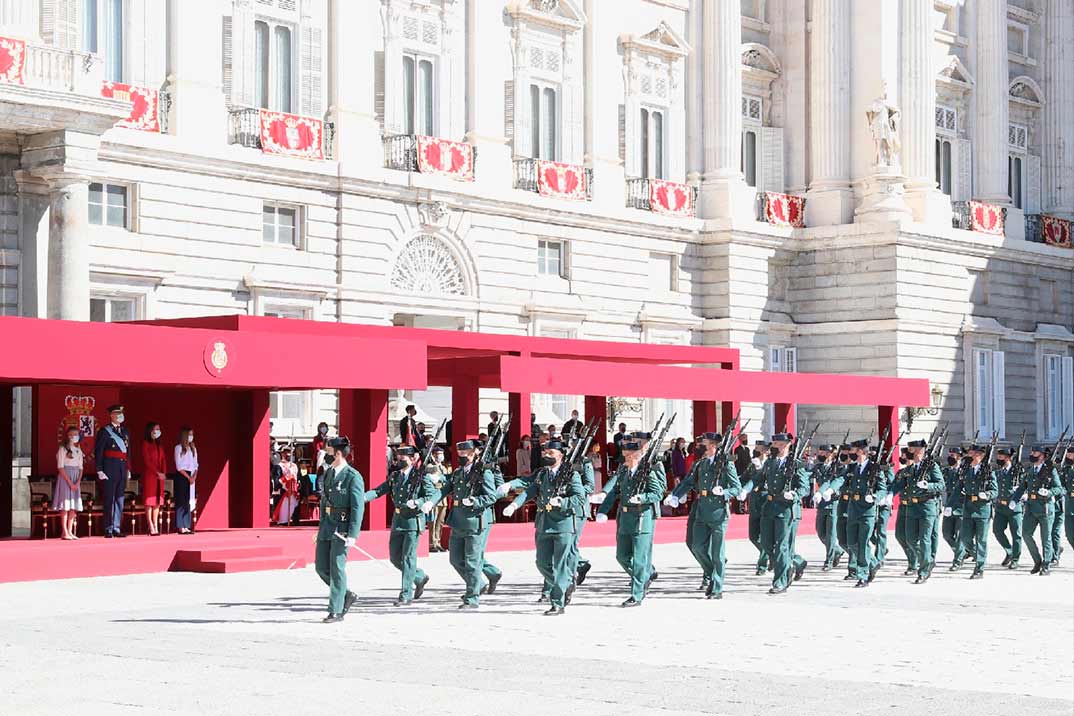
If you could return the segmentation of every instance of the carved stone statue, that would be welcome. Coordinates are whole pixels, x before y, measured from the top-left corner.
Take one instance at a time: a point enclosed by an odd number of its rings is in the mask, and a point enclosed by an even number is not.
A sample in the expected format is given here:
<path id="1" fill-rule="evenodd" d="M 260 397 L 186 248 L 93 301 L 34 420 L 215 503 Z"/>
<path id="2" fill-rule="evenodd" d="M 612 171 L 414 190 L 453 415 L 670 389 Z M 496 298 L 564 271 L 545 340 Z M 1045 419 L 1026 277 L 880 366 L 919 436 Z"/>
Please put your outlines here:
<path id="1" fill-rule="evenodd" d="M 901 119 L 901 112 L 888 98 L 887 86 L 885 82 L 883 95 L 875 99 L 866 110 L 867 120 L 872 134 L 875 147 L 875 166 L 898 166 L 899 162 L 898 158 L 901 147 L 899 136 L 899 126 Z"/>

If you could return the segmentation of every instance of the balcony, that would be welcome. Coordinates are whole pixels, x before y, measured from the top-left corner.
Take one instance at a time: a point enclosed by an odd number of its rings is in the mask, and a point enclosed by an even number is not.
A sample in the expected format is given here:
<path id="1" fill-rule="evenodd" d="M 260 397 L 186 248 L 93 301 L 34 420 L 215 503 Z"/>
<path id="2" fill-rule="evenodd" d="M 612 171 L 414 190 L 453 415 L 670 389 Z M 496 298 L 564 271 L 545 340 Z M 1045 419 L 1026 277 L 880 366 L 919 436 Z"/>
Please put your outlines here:
<path id="1" fill-rule="evenodd" d="M 968 201 L 952 201 L 952 228 L 966 230 L 971 230 L 971 221 L 969 205 Z"/>
<path id="2" fill-rule="evenodd" d="M 248 107 L 233 107 L 228 110 L 228 143 L 258 149 L 264 153 L 316 160 L 332 160 L 335 134 L 334 123 L 315 118 Z"/>
<path id="3" fill-rule="evenodd" d="M 1026 213 L 1024 217 L 1025 221 L 1025 240 L 1031 242 L 1040 243 L 1044 243 L 1043 228 L 1040 214 L 1030 214 Z"/>
<path id="4" fill-rule="evenodd" d="M 476 149 L 472 144 L 423 135 L 392 135 L 384 138 L 383 143 L 386 169 L 444 176 L 460 181 L 474 181 L 476 158 Z"/>
<path id="5" fill-rule="evenodd" d="M 516 158 L 513 163 L 514 175 L 514 188 L 522 190 L 537 193 L 547 197 L 581 201 L 590 201 L 592 197 L 592 168 L 533 158 Z"/>
<path id="6" fill-rule="evenodd" d="M 640 178 L 627 178 L 626 183 L 626 203 L 627 207 L 669 215 L 694 216 L 697 197 L 697 187 L 658 179 Z"/>

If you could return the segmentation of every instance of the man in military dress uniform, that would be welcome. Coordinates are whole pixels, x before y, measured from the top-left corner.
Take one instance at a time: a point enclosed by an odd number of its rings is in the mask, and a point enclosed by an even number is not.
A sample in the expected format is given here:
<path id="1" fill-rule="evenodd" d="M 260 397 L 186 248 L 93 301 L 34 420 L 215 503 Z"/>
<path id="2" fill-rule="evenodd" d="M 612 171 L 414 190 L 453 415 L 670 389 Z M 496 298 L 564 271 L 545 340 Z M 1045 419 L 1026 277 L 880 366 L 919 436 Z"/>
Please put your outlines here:
<path id="1" fill-rule="evenodd" d="M 1049 575 L 1049 565 L 1052 560 L 1052 545 L 1049 532 L 1054 506 L 1052 502 L 1053 494 L 1061 488 L 1056 470 L 1044 463 L 1047 448 L 1042 445 L 1035 445 L 1031 450 L 1030 460 L 1031 465 L 1025 472 L 1023 482 L 1012 496 L 1012 500 L 1020 500 L 1024 502 L 1022 537 L 1034 562 L 1031 574 Z M 1034 541 L 1033 532 L 1040 530 L 1041 548 L 1039 549 Z"/>
<path id="2" fill-rule="evenodd" d="M 1068 450 L 1066 463 L 1063 470 L 1061 482 L 1065 500 L 1065 515 L 1064 517 L 1066 537 L 1069 544 L 1074 548 L 1074 444 Z"/>
<path id="3" fill-rule="evenodd" d="M 1052 559 L 1051 566 L 1057 566 L 1064 550 L 1062 545 L 1064 516 L 1067 504 L 1070 500 L 1067 491 L 1062 489 L 1056 492 L 1051 531 L 1052 547 Z M 1066 451 L 1066 455 L 1056 455 L 1055 464 L 1060 478 L 1061 488 L 1066 472 L 1074 466 L 1074 443 Z M 1055 449 L 1059 450 L 1058 444 Z"/>
<path id="4" fill-rule="evenodd" d="M 909 551 L 909 563 L 914 566 L 917 577 L 915 583 L 920 584 L 928 580 L 934 567 L 935 548 L 933 543 L 936 536 L 935 525 L 940 513 L 939 504 L 946 485 L 939 467 L 933 461 L 926 470 L 924 460 L 927 443 L 924 439 L 909 442 L 907 447 L 909 463 L 898 472 L 891 489 L 902 494 L 899 510 L 900 515 L 905 512 L 905 537 Z"/>
<path id="5" fill-rule="evenodd" d="M 695 461 L 689 473 L 666 499 L 665 503 L 674 509 L 692 491 L 697 495 L 691 506 L 690 518 L 694 520 L 693 529 L 688 536 L 690 551 L 700 563 L 707 584 L 706 597 L 721 600 L 726 561 L 724 539 L 729 518 L 729 496 L 740 493 L 741 487 L 734 464 L 728 455 L 724 455 L 721 466 L 716 464 L 716 452 L 722 440 L 720 433 L 707 432 L 701 436 L 704 454 Z"/>
<path id="6" fill-rule="evenodd" d="M 902 495 L 899 508 L 896 514 L 894 532 L 896 540 L 905 553 L 908 565 L 903 574 L 907 576 L 918 573 L 918 566 L 915 560 L 914 551 L 907 539 L 906 532 L 906 525 L 909 512 L 908 501 L 903 493 L 907 485 L 899 481 L 899 474 L 910 461 L 908 448 L 903 448 L 899 463 L 903 466 L 896 473 L 895 479 L 889 490 L 888 500 L 893 500 L 895 495 Z"/>
<path id="7" fill-rule="evenodd" d="M 876 503 L 877 515 L 873 532 L 870 539 L 870 543 L 875 551 L 874 559 L 879 569 L 883 568 L 888 551 L 888 525 L 892 513 L 894 496 L 890 489 L 894 476 L 894 468 L 890 471 L 882 471 L 878 478 L 887 480 L 884 498 Z"/>
<path id="8" fill-rule="evenodd" d="M 469 440 L 455 443 L 459 464 L 434 501 L 438 502 L 448 495 L 453 495 L 454 503 L 446 521 L 451 530 L 449 542 L 449 561 L 467 586 L 460 609 L 478 609 L 480 594 L 493 593 L 502 576 L 500 570 L 485 560 L 485 548 L 493 520 L 493 506 L 499 497 L 492 470 L 484 469 L 480 463 L 481 448 L 477 441 Z"/>
<path id="9" fill-rule="evenodd" d="M 752 460 L 746 474 L 742 477 L 742 488 L 739 496 L 739 500 L 746 503 L 748 514 L 748 532 L 749 540 L 758 551 L 759 555 L 756 564 L 756 576 L 762 576 L 769 567 L 769 557 L 761 542 L 761 521 L 763 514 L 763 507 L 766 502 L 765 482 L 762 478 L 762 473 L 765 463 L 768 458 L 769 446 L 764 440 L 756 440 L 755 447 Z"/>
<path id="10" fill-rule="evenodd" d="M 631 596 L 622 603 L 622 607 L 635 607 L 641 604 L 653 579 L 653 568 L 651 562 L 655 516 L 665 488 L 658 471 L 658 464 L 653 464 L 647 474 L 640 474 L 639 465 L 642 455 L 642 444 L 633 439 L 624 440 L 621 447 L 624 459 L 613 479 L 596 518 L 598 522 L 607 522 L 608 513 L 618 500 L 620 507 L 617 516 L 617 561 L 631 579 Z"/>
<path id="11" fill-rule="evenodd" d="M 851 466 L 853 450 L 849 444 L 841 444 L 839 458 L 840 464 L 840 473 L 843 478 L 843 482 L 835 492 L 834 496 L 838 503 L 836 509 L 836 538 L 839 546 L 848 557 L 848 573 L 844 577 L 844 581 L 854 579 L 856 572 L 856 557 L 849 547 L 847 532 L 847 511 L 850 500 L 842 498 L 846 491 L 846 477 Z"/>
<path id="12" fill-rule="evenodd" d="M 876 465 L 872 470 L 868 440 L 858 440 L 851 444 L 857 460 L 849 466 L 846 476 L 842 498 L 847 504 L 847 535 L 849 550 L 853 556 L 852 566 L 857 588 L 867 587 L 875 577 L 880 565 L 869 547 L 870 537 L 873 533 L 877 513 L 876 504 L 886 497 L 891 471 L 891 465 Z M 878 473 L 873 481 L 874 471 Z"/>
<path id="13" fill-rule="evenodd" d="M 355 545 L 364 515 L 364 477 L 346 461 L 352 447 L 347 437 L 335 437 L 328 440 L 325 447 L 327 467 L 324 474 L 319 524 L 316 538 L 315 566 L 318 575 L 329 588 L 329 614 L 323 621 L 328 624 L 341 621 L 358 597 L 347 589 L 346 563 L 348 550 Z"/>
<path id="14" fill-rule="evenodd" d="M 536 543 L 536 565 L 546 584 L 550 585 L 549 594 L 550 607 L 544 615 L 561 615 L 573 592 L 577 554 L 575 547 L 576 536 L 580 529 L 580 522 L 584 520 L 585 492 L 580 474 L 568 466 L 570 472 L 568 480 L 561 485 L 557 478 L 567 448 L 560 440 L 551 440 L 542 452 L 542 463 L 528 487 L 504 509 L 504 517 L 510 517 L 521 506 L 530 500 L 536 500 L 537 510 L 535 523 Z"/>
<path id="15" fill-rule="evenodd" d="M 401 590 L 394 606 L 405 606 L 421 596 L 430 578 L 417 565 L 418 542 L 426 526 L 426 516 L 434 507 L 433 498 L 437 496 L 432 477 L 427 468 L 418 468 L 420 457 L 415 447 L 401 446 L 395 450 L 398 461 L 396 467 L 381 485 L 366 492 L 364 498 L 367 503 L 390 493 L 394 508 L 389 543 L 389 558 L 393 566 L 400 570 L 402 579 Z M 427 467 L 435 472 L 436 466 L 431 464 Z"/>
<path id="16" fill-rule="evenodd" d="M 963 474 L 963 513 L 960 537 L 963 549 L 967 555 L 974 554 L 975 566 L 971 579 L 981 579 L 986 565 L 989 528 L 992 517 L 992 502 L 998 494 L 996 478 L 989 466 L 982 461 L 987 451 L 983 446 L 973 445 L 970 449 L 970 463 L 968 468 Z"/>
<path id="17" fill-rule="evenodd" d="M 685 542 L 693 557 L 703 568 L 703 576 L 700 590 L 708 592 L 710 585 L 710 578 L 704 567 L 707 557 L 703 550 L 703 546 L 694 538 L 694 531 L 697 520 L 697 511 L 691 506 L 688 516 L 685 534 Z M 705 457 L 706 449 L 702 436 L 696 436 L 694 442 L 694 461 L 687 476 L 698 467 L 698 463 Z M 665 505 L 676 507 L 686 499 L 677 495 L 675 501 L 671 500 L 672 494 L 663 500 Z"/>
<path id="18" fill-rule="evenodd" d="M 784 594 L 792 581 L 800 577 L 806 566 L 806 562 L 794 553 L 794 521 L 800 520 L 802 500 L 810 491 L 809 474 L 803 462 L 798 459 L 793 466 L 786 462 L 792 459 L 788 451 L 794 437 L 788 433 L 778 433 L 772 436 L 773 455 L 764 465 L 757 479 L 762 481 L 767 495 L 763 509 L 761 523 L 761 538 L 762 546 L 768 554 L 773 570 L 773 580 L 769 595 Z"/>
<path id="19" fill-rule="evenodd" d="M 953 551 L 953 560 L 949 570 L 953 572 L 961 568 L 965 557 L 965 551 L 960 538 L 963 509 L 963 499 L 962 484 L 963 472 L 969 461 L 968 456 L 964 458 L 962 449 L 958 447 L 951 447 L 948 458 L 948 467 L 944 471 L 946 499 L 945 497 L 942 525 L 942 533 L 944 540 Z"/>
<path id="20" fill-rule="evenodd" d="M 1012 454 L 1009 449 L 999 448 L 997 452 L 997 467 L 995 474 L 998 492 L 992 529 L 996 540 L 1005 551 L 1005 557 L 1001 565 L 1010 569 L 1017 569 L 1022 549 L 1022 533 L 1023 507 L 1020 501 L 1012 499 L 1016 487 L 1014 483 L 1014 469 L 1011 463 Z"/>
<path id="21" fill-rule="evenodd" d="M 815 526 L 817 535 L 825 548 L 825 560 L 821 570 L 825 572 L 837 567 L 844 553 L 837 540 L 836 523 L 836 512 L 839 501 L 837 495 L 844 481 L 844 467 L 840 465 L 838 458 L 838 447 L 834 445 L 823 445 L 818 450 L 818 459 L 810 478 L 816 482 L 816 491 L 813 497 L 813 503 L 816 511 Z"/>
<path id="22" fill-rule="evenodd" d="M 124 405 L 116 404 L 108 408 L 110 422 L 98 431 L 95 440 L 94 455 L 98 479 L 103 489 L 103 499 L 101 506 L 104 528 L 104 537 L 109 538 L 126 536 L 121 529 L 121 525 L 126 487 L 129 474 L 130 436 L 127 428 L 123 425 L 125 418 Z"/>
<path id="23" fill-rule="evenodd" d="M 594 460 L 601 460 L 600 446 L 595 442 L 590 446 L 589 454 L 584 457 L 581 464 L 581 477 L 583 488 L 583 508 L 579 527 L 575 535 L 573 548 L 575 568 L 575 584 L 580 586 L 584 581 L 592 566 L 589 560 L 580 555 L 580 541 L 584 527 L 590 513 L 589 498 L 596 491 L 595 470 Z"/>

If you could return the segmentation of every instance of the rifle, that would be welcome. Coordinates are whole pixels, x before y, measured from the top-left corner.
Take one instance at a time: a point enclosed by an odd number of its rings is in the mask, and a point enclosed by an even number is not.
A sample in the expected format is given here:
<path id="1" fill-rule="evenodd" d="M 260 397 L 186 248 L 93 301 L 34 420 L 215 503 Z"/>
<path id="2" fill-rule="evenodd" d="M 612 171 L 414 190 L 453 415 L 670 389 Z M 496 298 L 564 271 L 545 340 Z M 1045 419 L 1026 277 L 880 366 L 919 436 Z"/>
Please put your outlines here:
<path id="1" fill-rule="evenodd" d="M 418 474 L 418 467 L 425 468 L 438 439 L 445 428 L 447 419 L 442 419 L 432 439 L 428 440 L 419 462 L 412 467 L 411 472 L 409 490 L 409 499 L 416 500 L 422 483 L 422 479 Z"/>
<path id="2" fill-rule="evenodd" d="M 1057 441 L 1054 449 L 1050 453 L 1046 454 L 1043 466 L 1045 468 L 1056 468 L 1056 457 L 1061 454 L 1065 454 L 1065 448 L 1063 448 L 1063 453 L 1060 453 L 1063 441 L 1069 430 L 1069 426 L 1067 426 Z"/>
<path id="3" fill-rule="evenodd" d="M 598 418 L 593 418 L 569 445 L 553 479 L 553 493 L 558 496 L 565 496 L 572 475 L 576 469 L 576 464 L 580 463 L 586 449 L 596 432 Z"/>
<path id="4" fill-rule="evenodd" d="M 946 440 L 947 432 L 947 423 L 944 423 L 943 427 L 937 426 L 934 430 L 932 435 L 926 448 L 925 455 L 921 464 L 921 479 L 925 479 L 925 476 L 930 472 L 938 457 Z"/>
<path id="5" fill-rule="evenodd" d="M 483 477 L 483 472 L 487 470 L 498 469 L 498 452 L 506 433 L 506 428 L 510 422 L 510 416 L 506 415 L 500 418 L 489 437 L 487 444 L 482 449 L 482 453 L 477 465 L 471 469 L 470 486 L 471 493 L 475 492 Z"/>
<path id="6" fill-rule="evenodd" d="M 660 431 L 650 442 L 644 455 L 638 465 L 636 472 L 636 478 L 633 492 L 631 496 L 639 495 L 644 491 L 644 487 L 646 480 L 652 469 L 652 462 L 656 451 L 662 444 L 670 427 L 673 423 L 677 415 L 677 412 L 664 424 Z M 659 425 L 663 418 L 663 414 L 657 424 Z"/>
<path id="7" fill-rule="evenodd" d="M 982 458 L 981 467 L 978 478 L 978 489 L 980 485 L 987 482 L 992 472 L 992 467 L 991 462 L 998 439 L 998 431 L 994 431 L 992 437 L 988 446 L 984 452 L 984 457 Z"/>
<path id="8" fill-rule="evenodd" d="M 891 449 L 887 444 L 887 440 L 890 434 L 890 426 L 886 426 L 875 451 L 875 458 L 870 462 L 866 476 L 869 493 L 876 493 L 880 467 L 884 462 L 887 456 L 885 451 Z M 897 439 L 890 444 L 892 448 L 897 443 L 899 438 L 895 438 Z"/>
<path id="9" fill-rule="evenodd" d="M 596 435 L 599 423 L 599 419 L 595 417 L 584 429 L 578 438 L 581 443 L 581 448 L 577 453 L 575 461 L 572 463 L 572 467 L 576 470 L 580 468 L 582 460 L 587 456 L 592 443 Z"/>
<path id="10" fill-rule="evenodd" d="M 784 471 L 783 490 L 785 492 L 792 488 L 798 461 L 807 448 L 820 427 L 820 423 L 817 423 L 804 442 L 798 437 L 792 445 L 791 449 L 783 467 Z"/>
<path id="11" fill-rule="evenodd" d="M 1026 434 L 1026 430 L 1023 429 L 1017 449 L 1012 455 L 1011 466 L 1011 489 L 1012 493 L 1020 487 L 1024 477 L 1024 466 L 1022 463 L 1022 456 L 1024 448 Z"/>

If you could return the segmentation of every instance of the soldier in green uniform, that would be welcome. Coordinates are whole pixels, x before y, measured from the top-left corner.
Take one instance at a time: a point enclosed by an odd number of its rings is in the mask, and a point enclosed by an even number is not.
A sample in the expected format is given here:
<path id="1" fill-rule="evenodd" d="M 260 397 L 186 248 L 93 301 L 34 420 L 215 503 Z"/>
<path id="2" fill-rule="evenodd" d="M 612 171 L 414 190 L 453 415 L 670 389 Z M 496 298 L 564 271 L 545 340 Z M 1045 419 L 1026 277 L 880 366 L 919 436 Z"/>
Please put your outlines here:
<path id="1" fill-rule="evenodd" d="M 878 566 L 877 569 L 883 569 L 888 551 L 888 526 L 893 509 L 894 495 L 890 492 L 891 483 L 894 479 L 894 468 L 890 472 L 882 473 L 880 477 L 887 480 L 886 493 L 882 500 L 878 500 L 876 507 L 877 511 L 877 516 L 874 526 L 874 530 L 869 542 L 874 550 L 874 560 Z"/>
<path id="2" fill-rule="evenodd" d="M 544 615 L 561 615 L 573 592 L 576 561 L 575 539 L 584 518 L 585 496 L 581 477 L 577 471 L 570 470 L 569 479 L 561 484 L 557 478 L 567 447 L 559 440 L 552 440 L 545 445 L 542 451 L 541 466 L 525 491 L 504 509 L 504 516 L 509 517 L 521 506 L 530 500 L 535 500 L 538 509 L 535 522 L 536 544 L 536 565 L 546 584 L 550 584 L 549 597 L 551 605 Z"/>
<path id="3" fill-rule="evenodd" d="M 940 467 L 931 461 L 927 468 L 924 462 L 927 440 L 910 441 L 907 447 L 909 463 L 897 474 L 891 488 L 902 495 L 899 510 L 900 514 L 905 513 L 905 536 L 910 552 L 908 556 L 909 563 L 914 565 L 917 576 L 915 584 L 921 584 L 928 580 L 934 567 L 935 548 L 933 543 L 936 538 L 935 526 L 940 514 L 940 505 L 945 484 Z"/>
<path id="4" fill-rule="evenodd" d="M 691 506 L 691 516 L 694 520 L 693 530 L 688 535 L 688 547 L 701 566 L 707 584 L 706 597 L 721 600 L 726 561 L 724 539 L 729 518 L 728 497 L 741 491 L 741 486 L 734 463 L 724 454 L 721 465 L 716 465 L 716 452 L 722 440 L 721 434 L 710 432 L 700 436 L 706 452 L 694 462 L 690 472 L 666 499 L 665 503 L 674 508 L 678 506 L 685 496 L 692 491 L 697 495 Z"/>
<path id="5" fill-rule="evenodd" d="M 687 521 L 685 540 L 687 547 L 698 564 L 703 566 L 706 559 L 706 555 L 699 551 L 700 543 L 695 540 L 694 531 L 696 524 L 696 510 L 691 506 Z M 693 442 L 695 460 L 686 477 L 689 477 L 698 466 L 698 464 L 705 454 L 705 447 L 702 436 L 697 436 Z M 707 592 L 710 585 L 710 580 L 703 568 L 703 576 L 700 589 Z M 678 497 L 674 503 L 675 508 L 685 500 Z M 669 494 L 664 503 L 671 506 L 673 502 Z"/>
<path id="6" fill-rule="evenodd" d="M 364 515 L 364 480 L 360 473 L 347 462 L 351 447 L 347 437 L 334 437 L 325 444 L 325 460 L 327 467 L 322 480 L 323 488 L 318 532 L 315 538 L 316 544 L 315 565 L 317 574 L 329 588 L 329 614 L 323 621 L 328 624 L 341 621 L 358 597 L 347 589 L 346 563 L 348 550 L 355 545 Z"/>
<path id="7" fill-rule="evenodd" d="M 1010 449 L 997 449 L 997 468 L 995 472 L 998 492 L 992 529 L 994 536 L 1006 553 L 1001 566 L 1017 570 L 1022 548 L 1022 502 L 1011 499 L 1015 490 L 1013 469 L 1011 464 L 1012 454 Z"/>
<path id="8" fill-rule="evenodd" d="M 853 558 L 854 576 L 857 580 L 855 588 L 865 588 L 875 577 L 880 566 L 869 547 L 870 537 L 873 533 L 877 513 L 876 504 L 885 498 L 890 481 L 891 467 L 888 463 L 875 466 L 875 483 L 872 477 L 872 473 L 868 440 L 859 440 L 851 444 L 857 460 L 847 470 L 842 499 L 847 502 L 847 534 L 849 550 Z"/>
<path id="9" fill-rule="evenodd" d="M 1050 566 L 1057 566 L 1064 550 L 1062 544 L 1064 516 L 1069 506 L 1070 499 L 1067 495 L 1067 491 L 1060 489 L 1055 496 L 1055 500 L 1051 533 L 1053 558 Z M 1074 466 L 1074 455 L 1072 449 L 1074 445 L 1070 445 L 1064 456 L 1056 456 L 1055 464 L 1060 476 L 1061 488 L 1066 472 Z M 1058 444 L 1055 449 L 1059 449 Z"/>
<path id="10" fill-rule="evenodd" d="M 1030 574 L 1048 575 L 1050 571 L 1049 564 L 1052 558 L 1051 542 L 1049 538 L 1049 533 L 1054 506 L 1052 501 L 1054 492 L 1061 489 L 1057 472 L 1054 468 L 1044 465 L 1046 448 L 1041 445 L 1034 445 L 1031 451 L 1030 459 L 1031 465 L 1025 472 L 1024 480 L 1011 499 L 1024 501 L 1023 524 L 1022 536 L 1035 565 Z M 1033 539 L 1033 534 L 1039 527 L 1041 546 L 1039 550 Z"/>
<path id="11" fill-rule="evenodd" d="M 907 539 L 906 532 L 906 525 L 909 512 L 907 501 L 903 495 L 900 500 L 899 508 L 896 514 L 894 531 L 896 540 L 902 548 L 907 559 L 907 568 L 904 572 L 904 577 L 919 572 L 914 551 Z M 888 499 L 892 500 L 895 495 L 901 495 L 906 486 L 899 481 L 899 473 L 897 472 L 896 477 L 889 491 Z M 910 463 L 909 452 L 908 448 L 903 448 L 899 463 L 904 467 Z"/>
<path id="12" fill-rule="evenodd" d="M 1064 517 L 1066 537 L 1069 544 L 1074 548 L 1074 444 L 1068 449 L 1067 453 L 1061 481 L 1065 499 L 1065 517 Z"/>
<path id="13" fill-rule="evenodd" d="M 843 482 L 839 489 L 835 491 L 835 498 L 837 502 L 836 513 L 836 538 L 841 549 L 846 553 L 848 560 L 848 572 L 844 577 L 844 581 L 855 579 L 856 569 L 856 556 L 849 548 L 847 533 L 847 517 L 848 499 L 842 498 L 846 492 L 845 480 L 851 465 L 852 457 L 852 447 L 848 444 L 842 444 L 839 449 L 840 473 L 843 478 Z"/>
<path id="14" fill-rule="evenodd" d="M 962 566 L 966 554 L 960 538 L 963 509 L 962 477 L 964 466 L 963 462 L 968 462 L 968 458 L 963 458 L 963 450 L 958 447 L 952 447 L 949 452 L 948 460 L 948 466 L 944 471 L 946 499 L 945 497 L 942 524 L 942 533 L 944 540 L 953 551 L 953 561 L 949 568 L 951 572 L 959 570 Z"/>
<path id="15" fill-rule="evenodd" d="M 843 469 L 838 460 L 838 447 L 834 445 L 825 445 L 818 448 L 818 459 L 810 478 L 817 484 L 813 497 L 813 504 L 816 510 L 815 525 L 817 535 L 825 548 L 825 560 L 821 571 L 827 572 L 838 565 L 844 553 L 837 540 L 836 527 L 836 511 L 839 500 L 834 498 L 844 482 Z"/>
<path id="16" fill-rule="evenodd" d="M 460 609 L 478 609 L 480 594 L 493 593 L 502 576 L 499 569 L 485 561 L 485 548 L 493 519 L 492 507 L 499 498 L 493 472 L 480 466 L 480 443 L 469 440 L 456 443 L 458 466 L 434 500 L 438 502 L 451 493 L 455 501 L 446 521 L 451 530 L 449 542 L 449 561 L 467 586 Z"/>
<path id="17" fill-rule="evenodd" d="M 399 462 L 381 485 L 364 493 L 366 503 L 390 493 L 394 507 L 389 543 L 389 557 L 392 565 L 401 571 L 402 583 L 400 592 L 394 606 L 405 606 L 421 596 L 430 578 L 417 565 L 418 544 L 421 534 L 426 529 L 426 517 L 435 505 L 433 501 L 437 494 L 433 478 L 437 467 L 431 463 L 426 469 L 417 467 L 420 457 L 413 446 L 401 446 L 394 450 Z"/>
<path id="18" fill-rule="evenodd" d="M 600 446 L 595 442 L 590 445 L 588 455 L 583 458 L 581 476 L 584 494 L 584 498 L 580 524 L 575 536 L 573 548 L 575 568 L 575 584 L 579 586 L 583 583 L 592 566 L 589 560 L 580 555 L 580 541 L 583 529 L 590 513 L 589 499 L 596 489 L 594 461 L 599 461 L 601 457 Z"/>
<path id="19" fill-rule="evenodd" d="M 986 565 L 989 528 L 992 517 L 992 502 L 998 494 L 997 482 L 990 465 L 983 463 L 987 448 L 974 444 L 970 448 L 970 463 L 968 468 L 963 474 L 963 513 L 960 537 L 963 549 L 967 555 L 974 554 L 975 566 L 971 579 L 981 579 Z"/>
<path id="20" fill-rule="evenodd" d="M 607 522 L 608 514 L 618 500 L 620 509 L 617 515 L 617 561 L 631 579 L 631 596 L 621 604 L 625 607 L 640 606 L 653 580 L 653 568 L 651 562 L 655 515 L 664 492 L 663 483 L 655 463 L 646 475 L 639 470 L 642 453 L 642 444 L 632 439 L 621 444 L 621 449 L 624 460 L 617 471 L 597 514 L 597 522 Z"/>
<path id="21" fill-rule="evenodd" d="M 761 542 L 761 521 L 763 513 L 763 507 L 766 502 L 765 482 L 761 477 L 765 463 L 769 457 L 769 444 L 763 440 L 756 440 L 751 464 L 744 475 L 739 477 L 743 481 L 739 498 L 740 502 L 745 502 L 748 514 L 748 535 L 750 541 L 759 553 L 756 565 L 756 575 L 761 576 L 769 569 L 769 557 Z"/>
<path id="22" fill-rule="evenodd" d="M 767 495 L 763 509 L 761 524 L 761 541 L 772 565 L 773 579 L 769 594 L 784 594 L 793 579 L 799 578 L 806 567 L 806 562 L 793 553 L 794 522 L 801 514 L 801 499 L 810 493 L 809 474 L 803 462 L 799 460 L 792 465 L 786 464 L 791 458 L 788 450 L 794 437 L 788 433 L 779 433 L 772 436 L 773 454 L 764 465 L 758 478 L 763 481 Z"/>

